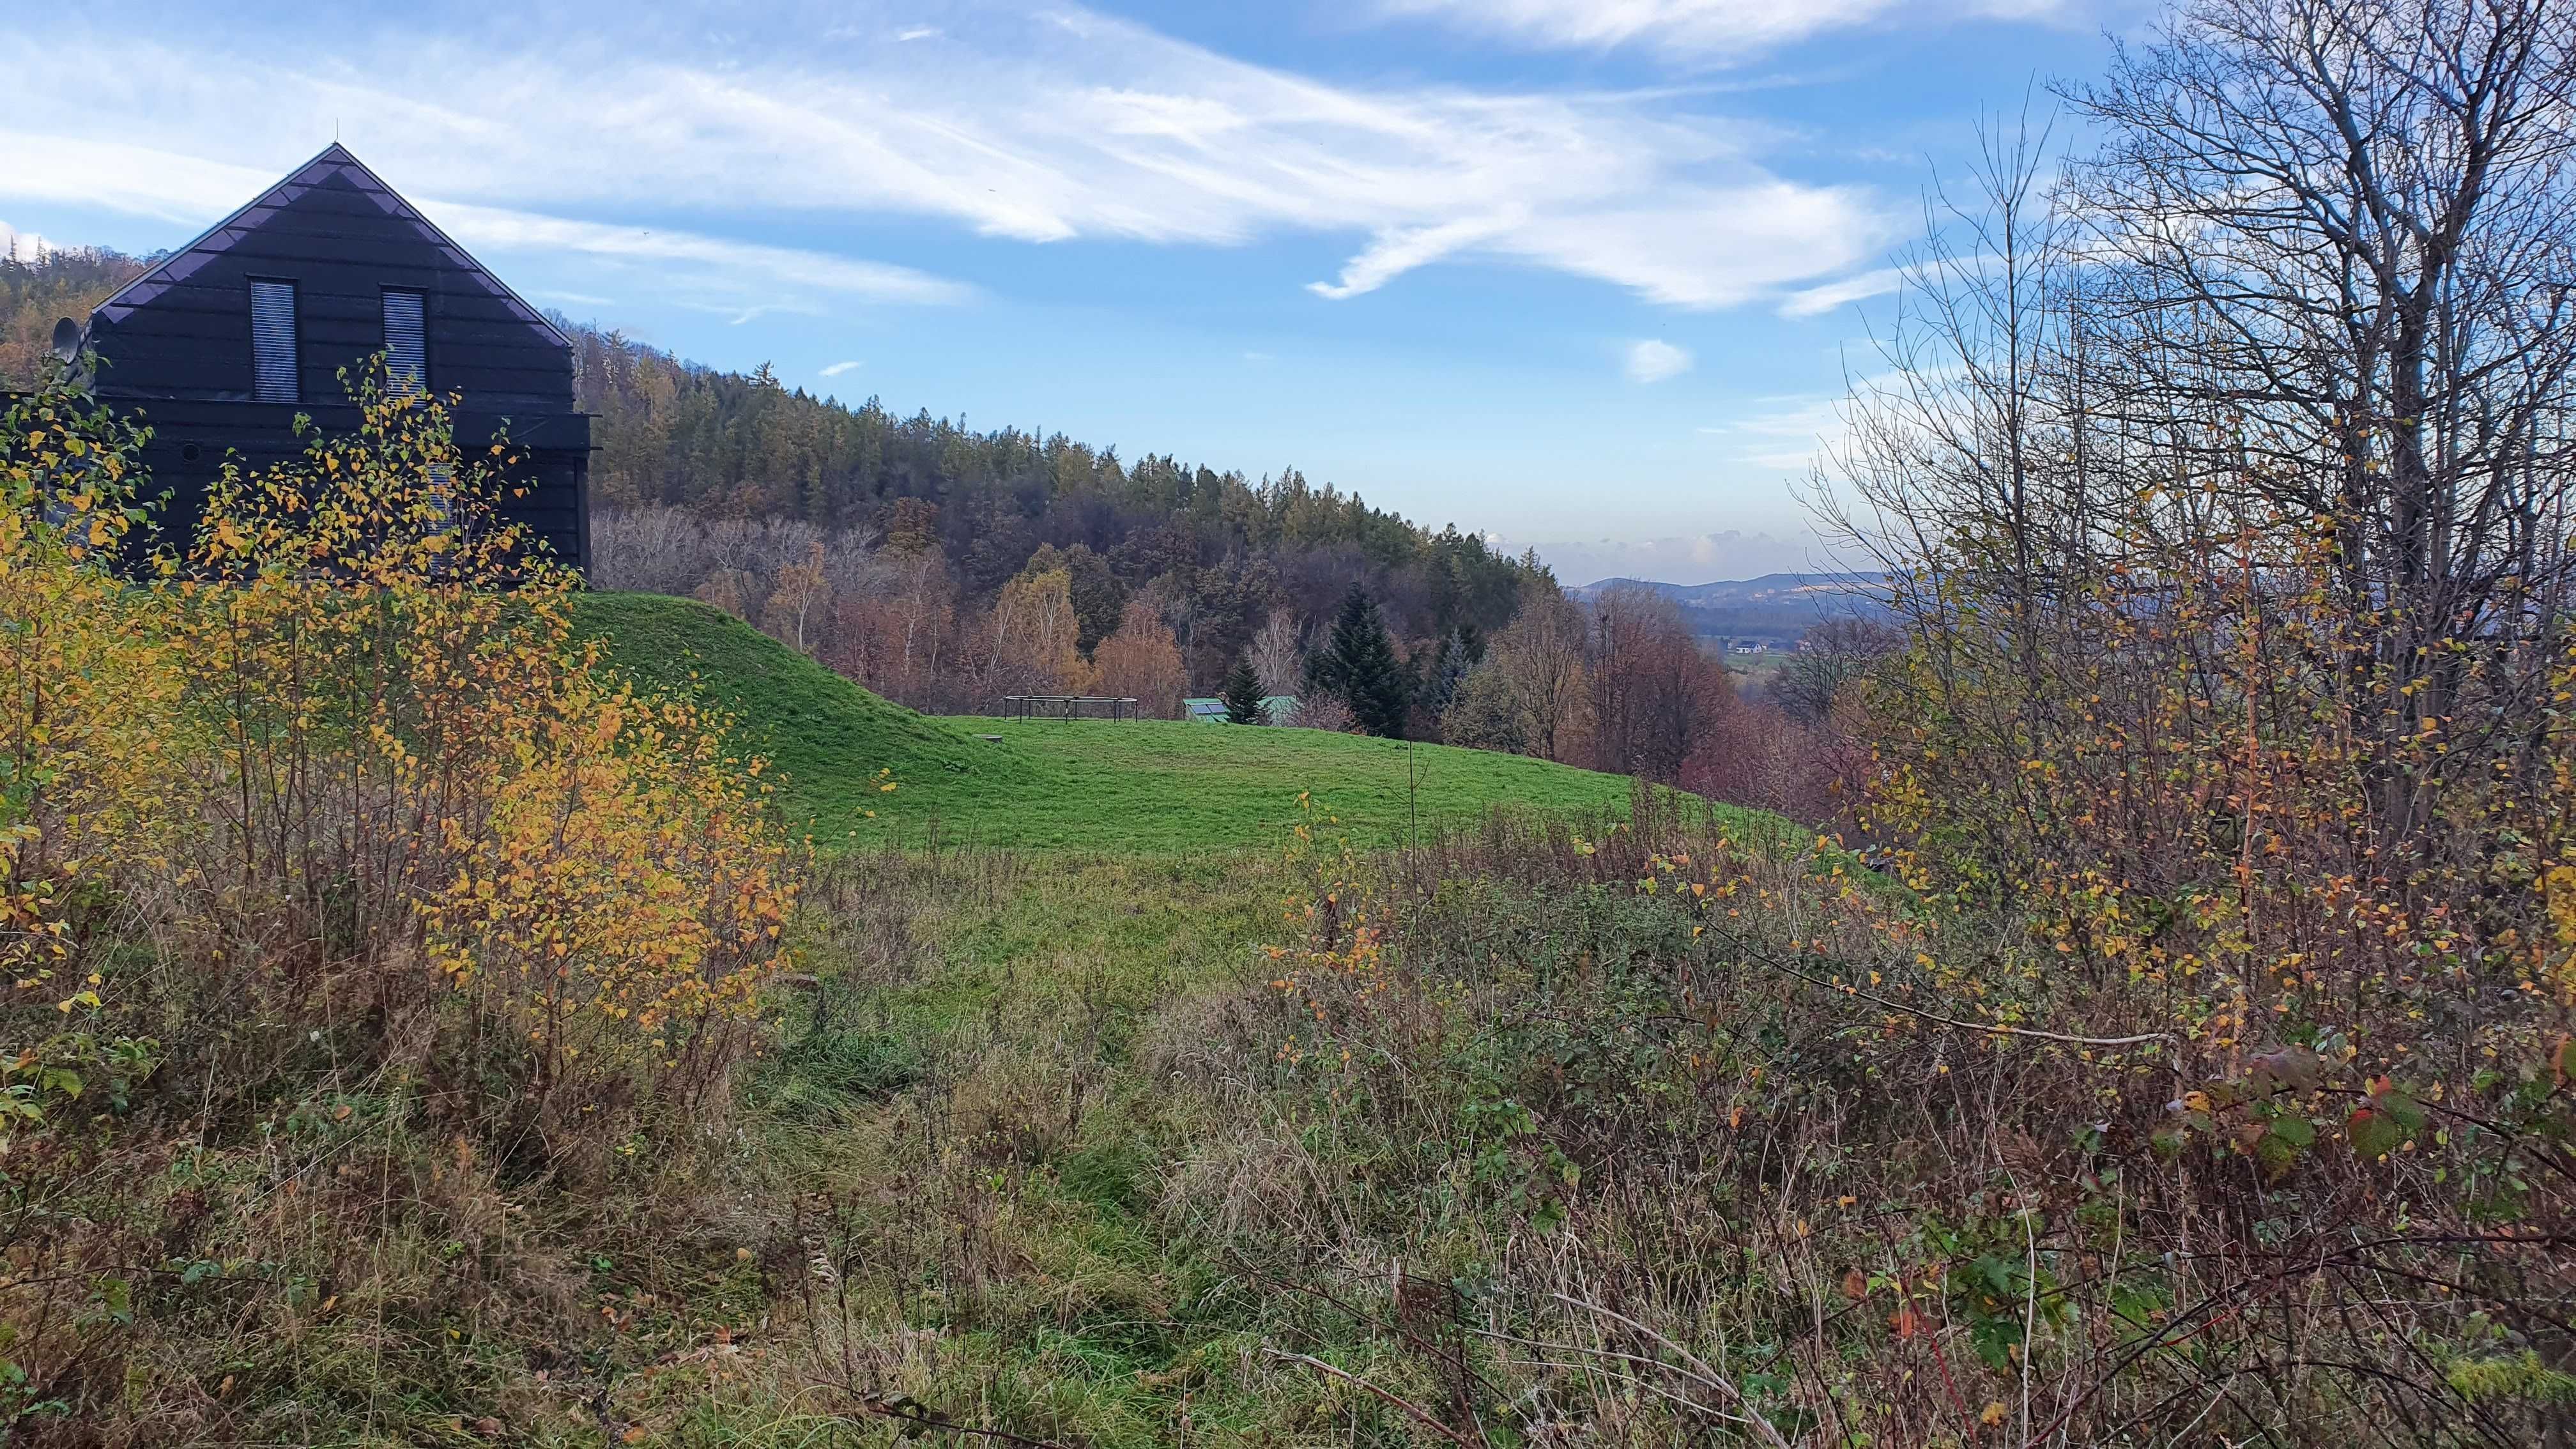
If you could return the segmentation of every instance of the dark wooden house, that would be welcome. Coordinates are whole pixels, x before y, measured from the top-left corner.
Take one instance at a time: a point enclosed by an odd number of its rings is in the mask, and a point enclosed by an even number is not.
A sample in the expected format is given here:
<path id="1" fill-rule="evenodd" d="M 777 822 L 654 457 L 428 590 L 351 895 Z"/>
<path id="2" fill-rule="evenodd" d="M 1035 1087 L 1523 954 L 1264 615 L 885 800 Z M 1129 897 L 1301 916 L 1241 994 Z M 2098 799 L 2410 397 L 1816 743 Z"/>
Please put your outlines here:
<path id="1" fill-rule="evenodd" d="M 153 429 L 144 460 L 155 487 L 172 489 L 164 529 L 186 537 L 229 453 L 251 469 L 302 453 L 293 420 L 303 413 L 325 432 L 351 432 L 357 420 L 338 373 L 381 351 L 391 372 L 462 400 L 453 417 L 459 444 L 470 449 L 505 429 L 521 458 L 519 497 L 494 500 L 503 513 L 544 540 L 560 561 L 587 565 L 589 417 L 576 410 L 574 349 L 559 331 L 337 143 L 97 306 L 86 337 L 100 358 L 95 394 Z"/>

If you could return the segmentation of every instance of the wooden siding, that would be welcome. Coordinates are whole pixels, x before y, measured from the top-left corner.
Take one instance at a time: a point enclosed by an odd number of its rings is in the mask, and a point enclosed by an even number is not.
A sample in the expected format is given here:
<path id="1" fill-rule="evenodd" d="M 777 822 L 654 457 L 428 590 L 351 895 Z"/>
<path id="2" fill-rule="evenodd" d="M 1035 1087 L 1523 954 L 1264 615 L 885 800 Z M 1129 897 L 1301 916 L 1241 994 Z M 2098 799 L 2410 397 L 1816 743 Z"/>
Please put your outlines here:
<path id="1" fill-rule="evenodd" d="M 345 151 L 335 146 L 112 298 L 92 316 L 92 342 L 109 365 L 100 377 L 101 396 L 247 400 L 252 396 L 247 284 L 254 277 L 291 281 L 297 286 L 300 403 L 331 404 L 346 396 L 338 373 L 383 348 L 382 292 L 388 287 L 419 291 L 427 304 L 429 385 L 437 392 L 464 392 L 471 407 L 496 411 L 572 411 L 573 357 L 565 339 Z"/>
<path id="2" fill-rule="evenodd" d="M 528 495 L 500 501 L 505 515 L 532 528 L 562 560 L 587 564 L 589 418 L 575 412 L 573 352 L 558 332 L 336 145 L 102 304 L 91 317 L 90 342 L 103 362 L 96 382 L 99 398 L 143 418 L 155 431 L 144 460 L 157 486 L 173 490 L 165 530 L 184 538 L 229 454 L 252 468 L 300 455 L 293 419 L 306 413 L 326 432 L 348 432 L 356 421 L 340 374 L 385 348 L 383 292 L 390 287 L 419 293 L 425 302 L 427 386 L 438 395 L 462 394 L 457 436 L 469 449 L 491 438 L 504 422 L 529 459 L 520 476 Z M 253 278 L 292 281 L 296 292 L 297 398 L 293 404 L 254 401 L 250 285 Z"/>
<path id="3" fill-rule="evenodd" d="M 208 491 L 229 458 L 252 470 L 300 457 L 306 445 L 292 433 L 293 418 L 301 412 L 326 434 L 354 432 L 358 420 L 354 409 L 182 400 L 149 400 L 118 404 L 120 410 L 153 430 L 141 460 L 149 481 L 146 493 L 170 492 L 158 524 L 165 537 L 181 541 L 192 535 Z M 456 438 L 470 452 L 506 429 L 514 449 L 526 459 L 511 481 L 526 488 L 524 496 L 493 499 L 503 518 L 528 528 L 560 562 L 587 567 L 589 418 L 579 415 L 520 420 L 469 412 L 454 418 Z"/>

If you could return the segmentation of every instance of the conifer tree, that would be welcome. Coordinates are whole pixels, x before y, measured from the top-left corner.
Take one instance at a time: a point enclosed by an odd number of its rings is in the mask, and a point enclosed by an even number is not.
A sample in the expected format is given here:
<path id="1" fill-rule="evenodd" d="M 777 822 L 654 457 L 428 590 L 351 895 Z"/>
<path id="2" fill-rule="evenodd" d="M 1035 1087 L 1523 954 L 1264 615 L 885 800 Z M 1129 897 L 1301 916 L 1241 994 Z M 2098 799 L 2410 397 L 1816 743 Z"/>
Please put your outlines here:
<path id="1" fill-rule="evenodd" d="M 1483 662 L 1485 649 L 1481 634 L 1471 622 L 1463 622 L 1439 640 L 1423 682 L 1422 706 L 1435 721 L 1445 715 L 1467 675 Z"/>
<path id="2" fill-rule="evenodd" d="M 1342 698 L 1366 731 L 1383 737 L 1401 738 L 1409 704 L 1406 671 L 1397 659 L 1379 607 L 1364 589 L 1355 583 L 1344 599 L 1326 644 L 1308 659 L 1309 685 Z"/>
<path id="3" fill-rule="evenodd" d="M 1264 708 L 1259 679 L 1248 655 L 1239 655 L 1220 688 L 1220 697 L 1225 706 L 1228 723 L 1240 725 L 1262 725 L 1270 722 Z"/>

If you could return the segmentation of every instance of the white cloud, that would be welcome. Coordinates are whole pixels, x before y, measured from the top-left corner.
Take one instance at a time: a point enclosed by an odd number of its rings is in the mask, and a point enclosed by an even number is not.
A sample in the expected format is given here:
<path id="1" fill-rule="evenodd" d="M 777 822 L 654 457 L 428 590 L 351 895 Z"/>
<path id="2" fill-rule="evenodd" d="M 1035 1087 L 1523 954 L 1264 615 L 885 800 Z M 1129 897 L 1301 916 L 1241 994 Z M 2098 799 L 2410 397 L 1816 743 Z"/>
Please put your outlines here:
<path id="1" fill-rule="evenodd" d="M 644 268 L 657 278 L 721 292 L 795 287 L 828 291 L 871 301 L 948 305 L 970 299 L 974 289 L 906 267 L 711 236 L 692 231 L 573 220 L 521 209 L 442 200 L 432 191 L 388 178 L 422 213 L 469 251 L 497 255 L 534 252 L 576 253 L 611 266 Z M 0 151 L 13 161 L 0 175 L 0 194 L 67 204 L 92 204 L 203 228 L 251 199 L 312 153 L 291 154 L 273 169 L 214 163 L 157 146 L 0 130 Z M 573 292 L 566 299 L 606 306 L 606 299 Z M 739 314 L 751 305 L 738 301 L 722 310 Z"/>
<path id="2" fill-rule="evenodd" d="M 1465 28 L 1536 46 L 1576 48 L 1606 48 L 1642 42 L 1664 49 L 1700 54 L 1734 54 L 1757 50 L 1872 18 L 1893 6 L 1895 0 L 1383 0 L 1388 14 L 1434 16 Z"/>
<path id="3" fill-rule="evenodd" d="M 1625 350 L 1625 371 L 1630 380 L 1642 384 L 1651 384 L 1667 380 L 1689 370 L 1694 364 L 1693 355 L 1686 349 L 1659 340 L 1648 339 L 1632 342 Z"/>
<path id="4" fill-rule="evenodd" d="M 838 377 L 861 366 L 861 362 L 857 360 L 846 360 L 831 364 L 820 369 L 819 375 L 826 378 Z"/>
<path id="5" fill-rule="evenodd" d="M 1697 428 L 1700 434 L 1734 439 L 1734 445 L 1721 450 L 1725 461 L 1745 467 L 1799 475 L 1843 440 L 1847 431 L 1844 413 L 1845 399 L 1839 395 L 1801 395 L 1750 399 L 1748 410 L 1717 425 Z"/>
<path id="6" fill-rule="evenodd" d="M 1636 45 L 1679 58 L 1721 61 L 1739 59 L 1824 33 L 1888 19 L 1940 22 L 1966 18 L 2044 19 L 2071 9 L 2069 0 L 1380 0 L 1379 13 L 1392 17 L 1431 17 L 1465 30 L 1536 48 L 1605 49 Z"/>
<path id="7" fill-rule="evenodd" d="M 0 196 L 71 205 L 91 205 L 203 229 L 273 184 L 283 169 L 321 149 L 315 145 L 289 154 L 275 167 L 240 166 L 163 149 L 156 144 L 0 128 L 0 153 L 10 160 L 0 171 Z M 31 53 L 12 50 L 15 42 L 0 36 L 0 65 L 34 65 Z M 153 139 L 188 133 L 185 127 Z"/>
<path id="8" fill-rule="evenodd" d="M 720 316 L 726 319 L 726 325 L 736 327 L 744 326 L 765 316 L 780 314 L 808 316 L 823 315 L 822 309 L 804 303 L 761 303 L 748 305 L 682 300 L 676 304 L 683 309 Z"/>
<path id="9" fill-rule="evenodd" d="M 1604 281 L 1666 305 L 1707 309 L 1767 296 L 1868 264 L 1895 232 L 1894 219 L 1865 191 L 1784 181 L 1761 164 L 1770 133 L 1640 93 L 1509 93 L 1433 85 L 1355 88 L 1241 62 L 1116 18 L 1076 9 L 1031 14 L 972 0 L 944 7 L 938 44 L 832 43 L 807 14 L 703 6 L 636 23 L 626 7 L 576 0 L 565 7 L 481 22 L 413 11 L 306 33 L 248 30 L 200 10 L 113 32 L 70 18 L 33 20 L 0 37 L 0 68 L 16 80 L 0 193 L 207 222 L 316 149 L 338 119 L 351 147 L 409 196 L 449 198 L 441 219 L 477 207 L 510 239 L 763 293 L 812 286 L 871 301 L 957 301 L 959 285 L 876 262 L 726 239 L 912 215 L 1026 243 L 1102 237 L 1162 244 L 1232 245 L 1289 233 L 1365 239 L 1318 296 L 1351 299 L 1444 259 L 1501 260 Z M 913 18 L 886 13 L 874 33 L 888 34 Z M 668 225 L 625 226 L 642 209 Z"/>
<path id="10" fill-rule="evenodd" d="M 1881 268 L 1836 281 L 1790 293 L 1777 308 L 1779 316 L 1791 319 L 1801 319 L 1821 315 L 1858 301 L 1895 292 L 1903 283 L 1903 271 L 1898 268 Z"/>
<path id="11" fill-rule="evenodd" d="M 1382 231 L 1369 247 L 1345 265 L 1336 283 L 1310 282 L 1307 289 L 1329 299 L 1340 300 L 1375 290 L 1404 272 L 1441 259 L 1471 246 L 1496 240 L 1510 229 L 1511 223 L 1503 218 L 1470 217 L 1434 226 Z"/>
<path id="12" fill-rule="evenodd" d="M 829 291 L 881 302 L 952 304 L 972 298 L 972 288 L 905 267 L 839 257 L 818 252 L 735 241 L 688 232 L 574 221 L 521 211 L 415 199 L 420 210 L 468 250 L 573 252 L 615 262 L 644 262 L 713 274 L 756 277 L 771 283 Z M 788 309 L 773 303 L 753 308 L 723 309 L 757 314 Z"/>

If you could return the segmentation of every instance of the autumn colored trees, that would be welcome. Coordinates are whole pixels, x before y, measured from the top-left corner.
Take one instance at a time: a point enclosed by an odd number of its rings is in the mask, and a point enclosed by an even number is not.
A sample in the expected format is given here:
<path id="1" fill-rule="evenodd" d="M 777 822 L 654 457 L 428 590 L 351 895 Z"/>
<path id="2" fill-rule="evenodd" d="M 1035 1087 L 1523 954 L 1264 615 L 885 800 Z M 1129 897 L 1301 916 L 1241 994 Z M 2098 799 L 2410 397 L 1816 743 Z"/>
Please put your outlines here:
<path id="1" fill-rule="evenodd" d="M 601 509 L 595 523 L 593 581 L 601 586 L 689 594 L 734 614 L 888 697 L 934 712 L 979 712 L 1007 694 L 1106 692 L 1137 698 L 1147 716 L 1173 717 L 1182 698 L 1220 683 L 1237 661 L 1249 662 L 1265 696 L 1330 697 L 1373 733 L 1438 737 L 1449 700 L 1487 660 L 1486 634 L 1473 615 L 1461 614 L 1440 634 L 1403 639 L 1378 595 L 1346 577 L 1327 616 L 1302 621 L 1274 559 L 1200 567 L 1181 564 L 1132 582 L 1120 572 L 1126 548 L 1106 555 L 1084 544 L 1038 546 L 986 602 L 971 596 L 941 545 L 940 509 L 922 500 L 905 498 L 887 511 L 887 530 L 824 527 L 795 518 L 710 518 L 673 506 Z M 1533 557 L 1509 563 L 1518 591 L 1475 608 L 1508 621 L 1529 600 L 1542 602 L 1565 631 L 1543 634 L 1582 647 L 1583 618 Z M 1575 702 L 1570 677 L 1555 680 L 1555 715 L 1570 719 Z M 1149 560 L 1176 536 L 1162 529 L 1146 539 Z M 1454 590 L 1444 608 L 1465 607 Z"/>
<path id="2" fill-rule="evenodd" d="M 1082 690 L 1115 637 L 1116 668 L 1156 692 L 1148 712 L 1169 714 L 1182 696 L 1212 687 L 1238 658 L 1250 654 L 1269 694 L 1297 694 L 1304 686 L 1307 636 L 1329 622 L 1355 588 L 1369 595 L 1397 666 L 1419 654 L 1414 672 L 1437 668 L 1438 656 L 1510 618 L 1524 592 L 1554 594 L 1556 584 L 1534 560 L 1496 561 L 1478 545 L 1432 540 L 1427 593 L 1397 574 L 1390 585 L 1423 632 L 1396 643 L 1401 619 L 1364 583 L 1374 566 L 1334 548 L 1232 554 L 1203 565 L 1188 527 L 1160 526 L 1105 553 L 1084 543 L 1035 545 L 989 595 L 979 596 L 970 581 L 996 558 L 994 536 L 971 538 L 963 564 L 947 549 L 940 506 L 907 497 L 884 509 L 884 526 L 831 528 L 793 517 L 712 517 L 671 505 L 602 508 L 595 517 L 593 581 L 600 586 L 688 594 L 731 612 L 891 698 L 940 713 L 989 709 L 998 693 Z M 1134 655 L 1140 607 L 1156 620 L 1176 665 Z M 1317 579 L 1304 570 L 1328 564 L 1339 573 L 1329 607 L 1303 613 L 1296 600 L 1313 597 Z M 1482 570 L 1519 583 L 1480 594 L 1459 584 Z"/>
<path id="3" fill-rule="evenodd" d="M 2012 997 L 2023 1020 L 2157 1045 L 2158 1070 L 2195 1083 L 2155 1128 L 2159 1159 L 2278 1187 L 2320 1242 L 2355 1242 L 2385 1227 L 2322 1159 L 2374 1164 L 2412 1149 L 2421 1095 L 2564 1136 L 2576 1024 L 2576 735 L 2576 461 L 2562 444 L 2576 407 L 2563 263 L 2576 246 L 2564 96 L 2572 43 L 2561 6 L 2433 1 L 2352 8 L 2201 0 L 2066 101 L 2100 127 L 2100 143 L 2057 172 L 2031 131 L 1990 136 L 1978 186 L 1950 196 L 1913 264 L 1886 363 L 1857 394 L 1831 475 L 1851 541 L 1885 563 L 1900 639 L 1855 640 L 1841 664 L 1787 683 L 1782 702 L 1858 757 L 1855 823 L 1917 897 L 1995 923 L 1968 960 L 1927 930 L 1913 999 L 1932 1011 Z M 2417 1181 L 2452 1233 L 2472 1234 L 2494 1206 L 2439 1170 Z M 2511 1214 L 2562 1215 L 2567 1172 L 2517 1193 Z M 2379 1259 L 2335 1282 L 2343 1302 L 2376 1301 Z"/>
<path id="4" fill-rule="evenodd" d="M 1209 690 L 1265 630 L 1270 692 L 1293 693 L 1303 665 L 1294 641 L 1321 632 L 1354 583 L 1368 591 L 1406 658 L 1464 627 L 1489 633 L 1509 622 L 1529 581 L 1544 577 L 1533 560 L 1496 554 L 1476 533 L 1422 528 L 1290 470 L 1256 480 L 1148 454 L 1129 463 L 1112 451 L 1013 427 L 982 433 L 925 414 L 900 419 L 872 402 L 853 407 L 779 386 L 774 379 L 699 370 L 616 336 L 577 328 L 583 405 L 597 414 L 598 584 L 698 595 L 775 632 L 805 628 L 809 651 L 906 704 L 946 711 L 992 707 L 981 693 L 996 673 L 1030 672 L 991 653 L 1012 648 L 1023 617 L 993 618 L 1016 579 L 1062 571 L 1075 622 L 1073 649 L 1086 663 L 1144 599 L 1170 632 L 1188 681 L 1183 693 Z M 802 569 L 791 604 L 812 595 L 811 545 L 821 542 L 834 608 L 818 616 L 809 606 L 768 617 L 782 570 Z M 948 634 L 932 645 L 922 637 L 939 599 L 948 609 Z M 905 561 L 900 579 L 871 565 L 889 557 Z"/>
<path id="5" fill-rule="evenodd" d="M 1672 782 L 1724 713 L 1738 703 L 1722 663 L 1692 635 L 1670 598 L 1650 590 L 1622 585 L 1606 592 L 1593 606 L 1592 665 L 1589 678 L 1594 761 L 1600 769 Z"/>
<path id="6" fill-rule="evenodd" d="M 1175 636 L 1148 601 L 1138 599 L 1127 602 L 1116 631 L 1099 642 L 1092 652 L 1091 692 L 1138 700 L 1138 713 L 1149 718 L 1178 718 L 1190 682 Z"/>
<path id="7" fill-rule="evenodd" d="M 1077 649 L 1079 623 L 1072 604 L 1069 574 L 1061 568 L 1023 572 L 1007 583 L 992 608 L 978 691 L 984 698 L 997 699 L 1014 694 L 1087 693 L 1088 667 Z"/>
<path id="8" fill-rule="evenodd" d="M 1529 589 L 1510 625 L 1494 636 L 1484 664 L 1462 681 L 1456 692 L 1469 698 L 1472 706 L 1444 736 L 1452 743 L 1521 750 L 1549 759 L 1568 760 L 1584 735 L 1587 623 L 1582 607 L 1553 589 Z"/>

